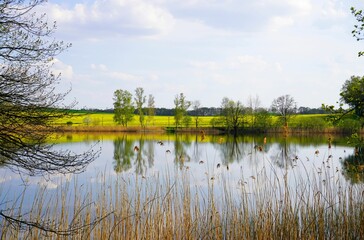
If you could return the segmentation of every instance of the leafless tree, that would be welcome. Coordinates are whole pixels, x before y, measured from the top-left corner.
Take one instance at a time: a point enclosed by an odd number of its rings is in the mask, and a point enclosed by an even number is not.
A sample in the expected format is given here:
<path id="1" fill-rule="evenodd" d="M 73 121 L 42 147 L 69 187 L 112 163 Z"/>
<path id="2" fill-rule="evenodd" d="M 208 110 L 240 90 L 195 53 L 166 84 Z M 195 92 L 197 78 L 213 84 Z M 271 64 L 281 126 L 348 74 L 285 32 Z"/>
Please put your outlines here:
<path id="1" fill-rule="evenodd" d="M 135 95 L 134 100 L 139 117 L 139 120 L 141 127 L 144 127 L 144 122 L 145 116 L 144 109 L 144 105 L 146 102 L 146 97 L 144 94 L 144 89 L 141 87 L 139 87 L 135 89 Z"/>
<path id="2" fill-rule="evenodd" d="M 153 121 L 155 114 L 155 103 L 154 96 L 151 94 L 149 94 L 148 97 L 148 107 L 147 111 L 148 117 L 148 122 L 149 122 Z"/>
<path id="3" fill-rule="evenodd" d="M 54 75 L 50 69 L 53 58 L 71 45 L 56 41 L 51 38 L 55 26 L 49 27 L 46 22 L 45 15 L 38 17 L 31 11 L 37 6 L 45 1 L 41 0 L 26 1 L 22 0 L 5 0 L 0 5 L 0 161 L 13 169 L 24 170 L 31 174 L 62 172 L 76 172 L 84 170 L 85 166 L 95 157 L 95 153 L 91 151 L 80 155 L 74 154 L 68 151 L 56 151 L 50 144 L 44 144 L 49 135 L 58 130 L 54 125 L 54 121 L 68 114 L 67 110 L 62 110 L 73 106 L 64 106 L 62 103 L 67 93 L 56 93 L 55 86 L 60 81 L 60 75 Z"/>
<path id="4" fill-rule="evenodd" d="M 46 17 L 35 13 L 35 8 L 46 0 L 5 0 L 0 2 L 0 163 L 22 174 L 41 175 L 56 173 L 75 173 L 83 171 L 90 161 L 94 160 L 99 152 L 91 150 L 78 155 L 68 150 L 57 150 L 50 144 L 46 142 L 49 136 L 59 129 L 53 125 L 55 120 L 63 117 L 69 113 L 64 109 L 70 109 L 74 105 L 66 106 L 62 102 L 67 93 L 57 93 L 54 88 L 60 80 L 60 75 L 54 75 L 51 71 L 52 62 L 55 56 L 71 46 L 60 41 L 56 41 L 52 37 L 56 25 L 48 26 Z M 16 221 L 17 219 L 8 215 L 0 209 L 1 216 L 7 220 Z M 25 222 L 17 221 L 21 224 L 28 224 Z"/>
<path id="5" fill-rule="evenodd" d="M 192 108 L 194 112 L 194 117 L 195 127 L 198 128 L 200 120 L 199 118 L 200 116 L 200 110 L 201 104 L 199 100 L 196 100 L 192 102 Z"/>
<path id="6" fill-rule="evenodd" d="M 251 126 L 254 127 L 255 127 L 256 123 L 256 115 L 259 108 L 261 104 L 260 100 L 258 95 L 254 96 L 256 97 L 249 96 L 247 106 L 247 110 L 250 115 L 251 119 Z"/>
<path id="7" fill-rule="evenodd" d="M 275 112 L 280 115 L 280 116 L 285 127 L 288 127 L 288 121 L 292 116 L 292 115 L 296 113 L 297 107 L 294 98 L 289 95 L 283 95 L 273 100 L 271 107 L 272 111 Z"/>

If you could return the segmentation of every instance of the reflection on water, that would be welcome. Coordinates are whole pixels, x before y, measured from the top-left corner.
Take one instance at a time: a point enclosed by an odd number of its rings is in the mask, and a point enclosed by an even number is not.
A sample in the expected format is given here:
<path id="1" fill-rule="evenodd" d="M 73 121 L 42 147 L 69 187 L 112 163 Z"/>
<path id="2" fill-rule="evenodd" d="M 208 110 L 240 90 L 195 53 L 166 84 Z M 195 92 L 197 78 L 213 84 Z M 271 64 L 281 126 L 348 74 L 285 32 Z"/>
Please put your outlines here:
<path id="1" fill-rule="evenodd" d="M 128 170 L 132 167 L 131 160 L 134 154 L 132 144 L 133 146 L 133 141 L 129 140 L 128 139 L 126 135 L 124 135 L 124 136 L 116 138 L 113 142 L 114 146 L 114 155 L 113 159 L 115 160 L 114 165 L 114 170 L 117 172 L 127 171 Z"/>
<path id="2" fill-rule="evenodd" d="M 364 150 L 361 148 L 354 148 L 354 153 L 350 154 L 342 160 L 343 166 L 343 173 L 344 177 L 352 183 L 357 183 L 364 182 Z"/>
<path id="3" fill-rule="evenodd" d="M 200 137 L 200 135 L 171 135 L 131 134 L 109 135 L 66 135 L 64 139 L 64 143 L 59 143 L 57 147 L 71 150 L 77 153 L 82 152 L 97 141 L 100 141 L 102 152 L 99 159 L 91 163 L 85 172 L 78 176 L 78 183 L 83 184 L 98 182 L 97 177 L 101 172 L 104 176 L 119 177 L 141 176 L 145 179 L 158 175 L 162 177 L 167 174 L 173 175 L 173 171 L 184 171 L 190 173 L 191 185 L 203 187 L 211 180 L 219 181 L 228 177 L 233 188 L 242 185 L 247 188 L 253 183 L 262 182 L 285 177 L 293 189 L 298 178 L 304 181 L 315 173 L 322 181 L 326 181 L 329 176 L 337 180 L 342 180 L 351 183 L 364 182 L 363 173 L 353 170 L 353 164 L 352 156 L 355 150 L 346 144 L 346 138 L 335 136 L 329 144 L 327 136 L 305 136 L 284 138 L 279 136 L 240 136 L 236 137 L 217 135 Z M 49 179 L 21 177 L 9 171 L 3 167 L 0 171 L 1 177 L 0 182 L 4 186 L 21 191 L 25 181 L 29 188 L 40 184 L 56 189 L 60 181 L 71 181 L 70 177 L 64 180 L 64 176 L 53 176 Z M 356 165 L 357 170 L 364 165 L 361 163 Z"/>
<path id="4" fill-rule="evenodd" d="M 154 170 L 151 172 L 159 171 L 163 171 L 165 161 L 172 162 L 180 169 L 187 167 L 196 166 L 204 164 L 208 165 L 207 169 L 217 166 L 229 169 L 229 165 L 238 167 L 248 172 L 254 167 L 263 167 L 262 161 L 271 164 L 275 167 L 273 168 L 291 170 L 298 166 L 298 162 L 304 163 L 305 170 L 310 172 L 312 168 L 321 168 L 318 163 L 325 163 L 325 160 L 330 159 L 334 168 L 348 170 L 347 165 L 342 165 L 350 159 L 350 155 L 354 150 L 345 144 L 345 138 L 341 138 L 337 137 L 333 142 L 328 142 L 328 138 L 324 136 L 306 137 L 291 137 L 287 138 L 270 136 L 237 136 L 239 137 L 217 135 L 213 136 L 207 136 L 202 139 L 199 135 L 161 135 L 157 136 L 149 135 L 135 135 L 125 134 L 123 135 L 115 136 L 111 139 L 105 139 L 102 143 L 103 146 L 113 143 L 113 170 L 117 173 L 128 173 L 132 172 L 139 175 L 146 175 L 149 168 Z M 106 151 L 103 160 L 109 158 L 108 153 Z M 345 176 L 351 175 L 343 172 Z M 68 135 L 66 139 L 70 139 Z"/>

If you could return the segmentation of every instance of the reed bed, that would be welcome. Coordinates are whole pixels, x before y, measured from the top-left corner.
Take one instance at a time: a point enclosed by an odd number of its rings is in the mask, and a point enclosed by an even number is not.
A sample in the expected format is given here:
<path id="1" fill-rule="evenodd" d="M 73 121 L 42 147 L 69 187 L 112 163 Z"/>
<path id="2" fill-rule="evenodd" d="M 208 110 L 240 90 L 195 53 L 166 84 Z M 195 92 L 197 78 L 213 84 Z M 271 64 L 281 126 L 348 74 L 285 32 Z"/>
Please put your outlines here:
<path id="1" fill-rule="evenodd" d="M 349 185 L 338 180 L 330 170 L 319 175 L 309 172 L 309 181 L 303 176 L 295 176 L 293 188 L 288 182 L 288 174 L 269 176 L 264 171 L 257 177 L 233 179 L 227 172 L 216 177 L 206 174 L 206 184 L 202 185 L 197 183 L 186 166 L 167 173 L 162 177 L 157 174 L 148 176 L 128 175 L 113 177 L 102 174 L 98 177 L 98 183 L 83 185 L 77 184 L 77 176 L 72 183 L 67 181 L 59 186 L 55 192 L 51 192 L 45 188 L 39 188 L 29 209 L 23 206 L 26 191 L 14 202 L 5 207 L 2 213 L 12 217 L 2 217 L 0 224 L 1 239 L 150 239 L 364 239 L 364 185 Z"/>

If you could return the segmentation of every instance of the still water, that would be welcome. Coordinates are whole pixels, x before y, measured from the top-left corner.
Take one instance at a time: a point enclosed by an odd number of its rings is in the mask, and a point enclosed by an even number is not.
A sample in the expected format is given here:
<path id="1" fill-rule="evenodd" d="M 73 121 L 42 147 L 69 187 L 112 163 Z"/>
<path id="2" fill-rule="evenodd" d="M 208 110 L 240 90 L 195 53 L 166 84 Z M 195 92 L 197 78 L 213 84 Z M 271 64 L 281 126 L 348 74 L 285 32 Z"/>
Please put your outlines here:
<path id="1" fill-rule="evenodd" d="M 258 190 L 260 185 L 268 184 L 280 179 L 286 179 L 290 187 L 294 189 L 298 183 L 300 184 L 312 181 L 339 181 L 344 184 L 361 184 L 362 178 L 359 174 L 347 170 L 345 161 L 354 154 L 354 149 L 346 144 L 346 137 L 330 136 L 290 136 L 285 138 L 280 136 L 240 136 L 236 138 L 230 136 L 218 135 L 211 136 L 191 135 L 121 134 L 117 135 L 68 135 L 61 138 L 61 142 L 54 146 L 58 149 L 69 149 L 79 154 L 91 148 L 101 149 L 100 156 L 87 167 L 86 171 L 75 176 L 71 175 L 57 175 L 36 177 L 24 176 L 14 173 L 4 166 L 0 170 L 0 196 L 3 203 L 16 199 L 25 188 L 28 194 L 24 202 L 25 206 L 28 199 L 34 199 L 37 189 L 44 187 L 49 193 L 67 183 L 71 185 L 76 181 L 78 186 L 84 186 L 102 184 L 105 180 L 112 181 L 116 178 L 121 178 L 133 185 L 136 178 L 146 181 L 157 176 L 164 180 L 174 181 L 173 177 L 177 171 L 187 174 L 191 186 L 197 187 L 202 193 L 211 182 L 228 184 L 228 188 L 237 189 L 243 185 L 248 192 Z M 70 191 L 79 191 L 70 186 Z"/>

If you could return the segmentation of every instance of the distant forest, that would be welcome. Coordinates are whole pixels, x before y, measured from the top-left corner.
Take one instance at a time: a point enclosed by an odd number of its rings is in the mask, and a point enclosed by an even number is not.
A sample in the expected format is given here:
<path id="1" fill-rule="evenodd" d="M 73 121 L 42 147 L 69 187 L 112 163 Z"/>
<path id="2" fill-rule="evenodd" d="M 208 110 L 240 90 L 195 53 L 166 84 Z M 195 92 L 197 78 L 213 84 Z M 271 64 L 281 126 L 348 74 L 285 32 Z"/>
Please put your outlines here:
<path id="1" fill-rule="evenodd" d="M 200 107 L 197 112 L 193 110 L 189 110 L 187 111 L 189 115 L 194 116 L 215 116 L 220 115 L 221 109 L 222 108 L 210 107 Z M 299 107 L 297 110 L 297 114 L 324 114 L 327 112 L 326 111 L 320 108 Z M 155 108 L 155 115 L 158 116 L 174 116 L 174 108 Z M 98 113 L 113 113 L 115 109 L 109 108 L 111 109 L 93 109 L 91 108 L 89 109 L 84 108 L 78 111 L 80 111 Z M 134 113 L 137 114 L 137 112 Z"/>

